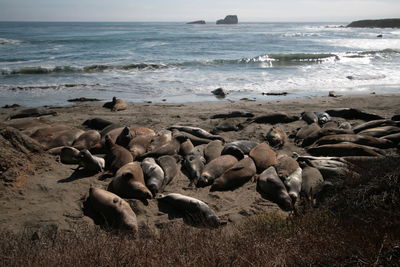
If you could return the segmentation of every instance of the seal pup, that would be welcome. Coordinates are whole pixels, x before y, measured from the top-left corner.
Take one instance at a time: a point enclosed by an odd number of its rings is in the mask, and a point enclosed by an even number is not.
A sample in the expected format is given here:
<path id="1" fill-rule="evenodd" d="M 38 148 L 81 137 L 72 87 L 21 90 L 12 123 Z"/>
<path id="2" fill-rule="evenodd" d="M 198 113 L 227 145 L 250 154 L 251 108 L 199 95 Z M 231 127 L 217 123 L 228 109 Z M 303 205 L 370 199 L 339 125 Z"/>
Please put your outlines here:
<path id="1" fill-rule="evenodd" d="M 221 155 L 221 156 L 213 160 L 206 164 L 197 183 L 198 188 L 199 187 L 204 187 L 210 185 L 214 182 L 214 180 L 220 176 L 227 170 L 233 166 L 238 162 L 237 158 L 231 155 Z"/>
<path id="2" fill-rule="evenodd" d="M 318 123 L 321 125 L 323 125 L 331 121 L 332 120 L 329 114 L 325 112 L 314 112 L 318 119 Z"/>
<path id="3" fill-rule="evenodd" d="M 89 150 L 96 147 L 100 147 L 101 137 L 100 133 L 96 130 L 88 130 L 82 134 L 73 142 L 72 147 L 74 147 L 78 149 L 79 150 L 87 149 Z"/>
<path id="4" fill-rule="evenodd" d="M 159 157 L 157 160 L 158 165 L 163 169 L 164 173 L 164 178 L 162 188 L 163 191 L 165 187 L 165 186 L 171 183 L 173 179 L 178 173 L 179 170 L 177 161 L 179 161 L 179 158 L 175 156 L 166 155 Z"/>
<path id="5" fill-rule="evenodd" d="M 79 165 L 77 169 L 84 168 L 82 169 L 88 172 L 93 173 L 103 172 L 105 167 L 105 161 L 103 158 L 92 155 L 87 149 L 83 149 L 85 150 L 80 151 L 78 156 L 79 160 Z"/>
<path id="6" fill-rule="evenodd" d="M 264 198 L 278 205 L 281 209 L 285 211 L 289 211 L 293 210 L 292 201 L 289 195 L 285 186 L 282 181 L 278 176 L 277 172 L 273 166 L 272 166 L 262 172 L 256 179 L 257 181 L 257 185 L 256 189 L 259 194 Z"/>
<path id="7" fill-rule="evenodd" d="M 287 140 L 287 136 L 285 132 L 279 127 L 275 127 L 275 126 L 268 131 L 265 137 L 265 139 L 271 146 L 275 148 L 279 148 L 283 147 Z"/>
<path id="8" fill-rule="evenodd" d="M 138 226 L 137 222 L 136 215 L 133 211 L 128 202 L 116 195 L 103 189 L 91 187 L 89 190 L 89 195 L 88 199 L 90 204 L 94 211 L 100 213 L 106 220 L 108 225 L 112 225 L 114 227 L 124 229 L 130 231 L 134 235 L 136 235 L 138 231 Z"/>
<path id="9" fill-rule="evenodd" d="M 197 185 L 198 182 L 204 169 L 206 162 L 205 158 L 203 157 L 203 153 L 200 153 L 200 151 L 196 151 L 196 147 L 195 146 L 195 150 L 184 158 L 183 163 L 183 170 L 190 180 L 189 188 L 193 185 Z"/>
<path id="10" fill-rule="evenodd" d="M 110 172 L 114 173 L 123 166 L 128 163 L 132 162 L 133 160 L 132 154 L 126 149 L 125 148 L 114 143 L 108 135 L 105 138 L 106 143 L 105 145 L 108 152 L 106 155 L 105 159 L 106 165 L 106 170 L 109 170 Z"/>
<path id="11" fill-rule="evenodd" d="M 149 199 L 153 198 L 153 195 L 145 185 L 144 176 L 143 171 L 139 162 L 130 162 L 121 167 L 116 173 L 115 176 L 109 185 L 109 190 L 114 193 L 121 197 L 126 198 L 133 198 L 141 200 Z"/>
<path id="12" fill-rule="evenodd" d="M 269 167 L 274 165 L 277 164 L 277 155 L 276 153 L 267 143 L 263 142 L 254 147 L 250 152 L 249 155 L 253 160 L 257 168 L 257 172 L 260 173 L 262 172 Z"/>
<path id="13" fill-rule="evenodd" d="M 144 174 L 145 180 L 145 184 L 150 191 L 155 197 L 158 192 L 160 192 L 164 183 L 164 172 L 162 168 L 157 164 L 154 158 L 146 158 L 142 161 L 141 166 Z"/>
<path id="14" fill-rule="evenodd" d="M 214 159 L 222 155 L 221 154 L 221 153 L 224 147 L 222 141 L 220 140 L 213 140 L 205 146 L 204 151 L 204 157 L 206 160 L 206 162 L 209 162 Z"/>
<path id="15" fill-rule="evenodd" d="M 166 195 L 162 195 L 157 198 L 159 202 L 168 204 L 169 205 L 178 211 L 184 214 L 187 221 L 191 224 L 198 226 L 211 227 L 215 228 L 223 224 L 213 210 L 204 202 L 198 199 L 180 194 L 176 193 L 171 193 Z"/>
<path id="16" fill-rule="evenodd" d="M 240 187 L 252 179 L 252 178 L 256 173 L 257 170 L 253 160 L 247 156 L 245 158 L 239 161 L 229 169 L 223 173 L 220 177 L 216 178 L 210 188 L 210 192 L 217 191 L 226 191 L 230 190 L 232 191 Z"/>

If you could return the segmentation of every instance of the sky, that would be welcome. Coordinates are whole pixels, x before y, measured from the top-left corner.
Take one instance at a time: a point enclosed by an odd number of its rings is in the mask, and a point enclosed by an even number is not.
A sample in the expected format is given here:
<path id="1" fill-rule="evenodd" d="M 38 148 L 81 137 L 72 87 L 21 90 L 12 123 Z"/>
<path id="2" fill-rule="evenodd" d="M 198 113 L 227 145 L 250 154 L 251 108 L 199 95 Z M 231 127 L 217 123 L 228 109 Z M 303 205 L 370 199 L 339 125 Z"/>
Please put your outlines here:
<path id="1" fill-rule="evenodd" d="M 348 22 L 363 19 L 395 18 L 400 16 L 400 0 L 109 0 L 0 0 L 0 21 L 161 21 L 183 21 L 204 20 L 213 22 L 230 14 L 237 14 L 240 21 L 256 22 L 271 21 L 335 21 Z"/>

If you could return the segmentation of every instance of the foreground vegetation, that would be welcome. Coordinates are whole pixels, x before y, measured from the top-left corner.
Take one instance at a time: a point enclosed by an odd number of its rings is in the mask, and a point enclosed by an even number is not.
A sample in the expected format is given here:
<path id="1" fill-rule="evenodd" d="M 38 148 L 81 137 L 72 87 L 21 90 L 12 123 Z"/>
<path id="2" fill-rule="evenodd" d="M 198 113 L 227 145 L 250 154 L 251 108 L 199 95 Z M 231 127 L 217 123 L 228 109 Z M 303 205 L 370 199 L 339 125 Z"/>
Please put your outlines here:
<path id="1" fill-rule="evenodd" d="M 331 193 L 319 208 L 307 211 L 301 215 L 287 219 L 274 214 L 265 214 L 251 217 L 240 225 L 229 228 L 221 228 L 216 230 L 200 229 L 182 225 L 175 225 L 161 229 L 158 235 L 143 235 L 136 240 L 121 233 L 102 231 L 94 229 L 83 229 L 71 232 L 47 231 L 38 235 L 27 232 L 18 235 L 0 231 L 0 266 L 7 266 L 174 266 L 294 266 L 319 265 L 342 266 L 353 265 L 399 266 L 400 258 L 400 174 L 399 158 L 384 159 L 371 166 L 360 166 L 361 178 L 350 176 L 345 180 L 344 184 Z"/>

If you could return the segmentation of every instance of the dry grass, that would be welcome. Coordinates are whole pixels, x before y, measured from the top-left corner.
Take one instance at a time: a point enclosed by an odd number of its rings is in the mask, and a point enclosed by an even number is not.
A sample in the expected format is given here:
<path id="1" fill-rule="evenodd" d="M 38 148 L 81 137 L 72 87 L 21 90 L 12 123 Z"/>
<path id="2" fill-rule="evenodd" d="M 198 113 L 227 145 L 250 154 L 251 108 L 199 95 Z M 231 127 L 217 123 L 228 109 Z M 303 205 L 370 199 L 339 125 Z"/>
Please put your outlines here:
<path id="1" fill-rule="evenodd" d="M 97 229 L 82 229 L 70 232 L 44 231 L 39 237 L 27 232 L 23 234 L 14 234 L 2 231 L 0 235 L 0 266 L 7 266 L 225 266 L 307 266 L 312 265 L 327 266 L 369 265 L 386 266 L 398 266 L 400 259 L 400 211 L 399 207 L 400 193 L 400 169 L 397 165 L 398 159 L 391 159 L 370 167 L 369 171 L 362 174 L 362 179 L 347 181 L 335 196 L 329 200 L 325 206 L 300 216 L 285 219 L 275 214 L 267 214 L 251 217 L 243 223 L 231 229 L 199 229 L 183 225 L 173 225 L 160 230 L 159 235 L 134 239 L 122 233 L 109 232 Z"/>

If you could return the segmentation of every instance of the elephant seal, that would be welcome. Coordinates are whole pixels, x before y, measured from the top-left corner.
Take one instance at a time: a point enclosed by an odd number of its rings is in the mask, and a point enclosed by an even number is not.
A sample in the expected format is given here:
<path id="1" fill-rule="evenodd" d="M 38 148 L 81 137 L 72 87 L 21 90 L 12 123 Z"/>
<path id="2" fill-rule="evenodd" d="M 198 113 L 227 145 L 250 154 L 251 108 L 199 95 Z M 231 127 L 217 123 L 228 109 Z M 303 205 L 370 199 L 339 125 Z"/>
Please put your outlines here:
<path id="1" fill-rule="evenodd" d="M 331 156 L 335 157 L 354 156 L 382 156 L 382 154 L 378 153 L 379 150 L 367 146 L 350 143 L 338 143 L 340 144 L 335 144 L 323 145 L 307 149 L 307 152 L 314 156 Z"/>
<path id="2" fill-rule="evenodd" d="M 264 142 L 265 143 L 261 143 L 256 146 L 250 151 L 249 156 L 253 159 L 255 164 L 257 168 L 257 172 L 260 173 L 271 166 L 277 164 L 277 157 L 276 153 L 268 144 Z"/>
<path id="3" fill-rule="evenodd" d="M 184 141 L 180 144 L 179 155 L 183 156 L 184 157 L 188 155 L 193 152 L 194 146 L 190 139 L 186 139 L 188 140 Z"/>
<path id="4" fill-rule="evenodd" d="M 145 153 L 141 156 L 142 158 L 149 157 L 159 157 L 165 155 L 173 155 L 178 154 L 180 147 L 181 142 L 186 142 L 187 138 L 183 136 L 173 136 L 171 131 L 167 130 L 164 130 L 157 134 L 151 142 L 148 148 L 146 153 Z"/>
<path id="5" fill-rule="evenodd" d="M 284 154 L 282 154 L 277 157 L 277 163 L 275 164 L 275 168 L 277 173 L 279 177 L 283 181 L 286 179 L 299 168 L 299 165 L 295 159 Z"/>
<path id="6" fill-rule="evenodd" d="M 382 119 L 384 120 L 375 120 L 362 123 L 358 125 L 353 128 L 354 133 L 358 133 L 365 130 L 378 127 L 385 126 L 399 126 L 399 122 L 395 122 L 397 121 Z"/>
<path id="7" fill-rule="evenodd" d="M 400 115 L 396 115 L 392 116 L 391 120 L 396 121 L 400 121 Z"/>
<path id="8" fill-rule="evenodd" d="M 220 114 L 216 114 L 211 116 L 210 119 L 214 119 L 229 118 L 234 118 L 245 117 L 249 118 L 250 117 L 254 117 L 254 115 L 253 113 L 237 111 L 232 111 L 234 112 Z"/>
<path id="9" fill-rule="evenodd" d="M 145 179 L 145 183 L 147 187 L 153 195 L 154 197 L 159 192 L 160 192 L 163 186 L 164 182 L 164 172 L 162 168 L 157 164 L 154 158 L 146 158 L 142 161 L 141 165 L 144 175 Z"/>
<path id="10" fill-rule="evenodd" d="M 340 129 L 352 130 L 353 129 L 351 124 L 349 122 L 345 121 L 343 122 L 341 122 L 338 127 Z"/>
<path id="11" fill-rule="evenodd" d="M 318 123 L 321 125 L 323 125 L 331 121 L 331 118 L 329 114 L 325 112 L 315 112 L 315 116 L 316 115 L 318 119 Z"/>
<path id="12" fill-rule="evenodd" d="M 203 156 L 203 154 L 193 152 L 185 157 L 184 156 L 183 165 L 185 174 L 187 175 L 190 180 L 191 181 L 189 186 L 193 185 L 193 184 L 197 185 L 198 182 L 204 169 L 206 161 Z"/>
<path id="13" fill-rule="evenodd" d="M 271 166 L 260 174 L 257 179 L 257 185 L 256 189 L 259 194 L 264 198 L 278 205 L 281 209 L 285 211 L 289 211 L 293 210 L 292 201 L 289 195 L 285 186 L 282 181 L 278 176 L 277 172 L 273 166 Z"/>
<path id="14" fill-rule="evenodd" d="M 57 135 L 49 142 L 45 145 L 48 149 L 57 147 L 68 146 L 72 146 L 74 141 L 81 135 L 85 132 L 84 131 L 79 129 L 73 128 L 72 129 L 63 131 L 61 132 Z"/>
<path id="15" fill-rule="evenodd" d="M 64 164 L 79 164 L 79 155 L 80 151 L 73 147 L 68 147 L 67 145 L 66 147 L 62 147 L 59 155 L 60 157 L 60 162 Z"/>
<path id="16" fill-rule="evenodd" d="M 133 161 L 133 158 L 131 153 L 126 149 L 125 148 L 114 143 L 108 135 L 105 138 L 106 142 L 105 146 L 108 151 L 105 158 L 106 166 L 106 170 L 108 170 L 113 173 L 114 173 L 123 166 Z"/>
<path id="17" fill-rule="evenodd" d="M 7 126 L 10 126 L 17 129 L 23 133 L 29 136 L 31 135 L 37 130 L 41 128 L 50 127 L 49 121 L 46 120 L 42 118 L 36 119 L 38 118 L 29 118 L 25 119 L 18 119 L 18 120 L 7 123 Z"/>
<path id="18" fill-rule="evenodd" d="M 118 228 L 124 229 L 130 231 L 134 235 L 136 235 L 138 231 L 138 226 L 136 216 L 128 202 L 116 195 L 103 189 L 91 187 L 89 190 L 89 195 L 88 199 L 90 204 L 94 211 L 100 213 L 106 220 L 108 225 Z"/>
<path id="19" fill-rule="evenodd" d="M 326 110 L 325 112 L 329 114 L 330 116 L 335 117 L 341 117 L 345 119 L 358 119 L 367 121 L 384 119 L 384 118 L 378 115 L 364 112 L 358 109 L 352 108 L 338 108 L 334 109 Z"/>
<path id="20" fill-rule="evenodd" d="M 89 119 L 84 121 L 82 125 L 83 125 L 91 129 L 98 130 L 102 130 L 113 123 L 109 121 L 105 120 L 101 118 L 92 118 L 94 119 Z"/>
<path id="21" fill-rule="evenodd" d="M 359 132 L 360 135 L 366 135 L 374 137 L 380 137 L 385 136 L 391 134 L 399 133 L 400 131 L 400 127 L 392 126 L 380 126 L 382 127 L 370 128 Z"/>
<path id="22" fill-rule="evenodd" d="M 237 158 L 231 155 L 223 155 L 206 164 L 197 183 L 198 188 L 199 187 L 204 187 L 210 185 L 214 182 L 214 180 L 220 176 L 227 170 L 232 167 L 238 162 Z"/>
<path id="23" fill-rule="evenodd" d="M 65 125 L 54 125 L 46 127 L 37 129 L 35 132 L 30 135 L 30 137 L 34 139 L 38 142 L 44 145 L 46 145 L 49 143 L 58 136 L 58 135 L 64 131 L 72 129 L 72 127 Z"/>
<path id="24" fill-rule="evenodd" d="M 57 115 L 57 112 L 48 108 L 45 108 L 41 107 L 39 108 L 30 108 L 21 110 L 15 113 L 10 115 L 6 120 L 10 120 L 19 118 L 34 117 L 38 117 L 48 115 L 53 115 L 53 116 Z"/>
<path id="25" fill-rule="evenodd" d="M 317 140 L 315 143 L 316 146 L 324 145 L 329 144 L 335 144 L 342 143 L 346 142 L 351 143 L 380 148 L 388 148 L 393 147 L 393 143 L 389 140 L 378 138 L 373 137 L 365 135 L 349 134 L 340 134 L 338 135 L 333 135 L 325 136 Z"/>
<path id="26" fill-rule="evenodd" d="M 184 214 L 191 224 L 198 226 L 211 227 L 217 227 L 223 224 L 212 209 L 208 205 L 202 201 L 198 199 L 180 194 L 176 193 L 171 193 L 166 195 L 162 195 L 156 199 L 162 203 L 166 203 L 175 209 Z"/>
<path id="27" fill-rule="evenodd" d="M 111 109 L 111 111 L 118 111 L 125 110 L 127 108 L 127 104 L 121 99 L 117 99 L 114 95 L 111 102 L 108 102 L 103 105 L 103 107 Z"/>
<path id="28" fill-rule="evenodd" d="M 298 168 L 283 180 L 283 182 L 287 190 L 289 197 L 291 198 L 293 207 L 298 199 L 299 199 L 299 195 L 301 190 L 302 180 L 302 170 L 299 166 Z"/>
<path id="29" fill-rule="evenodd" d="M 161 167 L 164 172 L 164 178 L 162 188 L 164 190 L 165 186 L 172 182 L 173 178 L 177 175 L 179 170 L 177 162 L 179 159 L 176 157 L 168 155 L 160 156 L 157 160 L 158 165 Z"/>
<path id="30" fill-rule="evenodd" d="M 308 124 L 318 123 L 318 119 L 317 115 L 313 112 L 304 112 L 302 113 L 301 114 L 301 119 L 305 121 Z"/>
<path id="31" fill-rule="evenodd" d="M 305 198 L 307 202 L 307 203 L 312 204 L 316 196 L 321 190 L 323 186 L 324 181 L 323 177 L 321 173 L 317 168 L 309 166 L 308 165 L 304 163 L 300 163 L 300 164 L 302 168 L 302 182 L 301 187 L 300 196 Z"/>
<path id="32" fill-rule="evenodd" d="M 153 138 L 153 135 L 149 135 L 148 134 L 144 135 L 139 135 L 133 138 L 130 142 L 128 146 L 128 148 L 132 155 L 134 159 L 142 157 L 143 154 L 145 154 Z"/>
<path id="33" fill-rule="evenodd" d="M 221 136 L 217 135 L 214 135 L 203 129 L 198 127 L 194 127 L 177 125 L 174 125 L 167 128 L 169 130 L 177 130 L 179 131 L 188 133 L 192 135 L 203 139 L 216 140 L 224 140 Z"/>
<path id="34" fill-rule="evenodd" d="M 240 187 L 252 179 L 252 177 L 256 174 L 257 170 L 253 160 L 247 156 L 245 158 L 239 161 L 229 169 L 222 174 L 221 176 L 214 180 L 213 184 L 211 185 L 210 192 L 217 191 L 226 191 L 230 190 L 232 191 Z"/>
<path id="35" fill-rule="evenodd" d="M 351 130 L 344 129 L 330 128 L 321 128 L 321 129 L 315 132 L 313 132 L 304 139 L 302 143 L 302 147 L 304 147 L 312 145 L 315 141 L 324 136 L 342 134 L 351 134 L 355 133 Z"/>
<path id="36" fill-rule="evenodd" d="M 249 119 L 250 123 L 254 122 L 257 123 L 266 123 L 271 124 L 284 123 L 288 123 L 299 120 L 299 117 L 295 115 L 291 115 L 284 113 L 272 113 L 270 114 L 259 116 L 253 119 Z"/>
<path id="37" fill-rule="evenodd" d="M 79 165 L 77 169 L 82 168 L 86 171 L 92 173 L 96 173 L 104 171 L 105 165 L 105 161 L 103 158 L 92 155 L 87 149 L 83 149 L 85 150 L 80 151 L 78 156 L 79 158 Z"/>
<path id="38" fill-rule="evenodd" d="M 304 139 L 308 138 L 310 135 L 313 136 L 317 136 L 321 128 L 320 127 L 317 123 L 312 123 L 303 127 L 298 130 L 295 136 L 295 140 L 296 144 L 300 144 L 302 143 Z"/>
<path id="39" fill-rule="evenodd" d="M 221 153 L 224 147 L 222 141 L 220 140 L 214 140 L 207 144 L 204 149 L 204 157 L 206 160 L 206 162 L 209 162 L 214 159 L 222 155 L 221 154 Z"/>
<path id="40" fill-rule="evenodd" d="M 287 136 L 285 132 L 279 127 L 272 127 L 268 132 L 265 137 L 265 139 L 271 146 L 275 148 L 279 148 L 283 147 L 287 140 Z"/>
<path id="41" fill-rule="evenodd" d="M 134 137 L 131 132 L 129 127 L 124 127 L 120 134 L 117 137 L 115 142 L 119 145 L 126 148 L 130 145 L 129 144 L 133 138 Z"/>
<path id="42" fill-rule="evenodd" d="M 153 195 L 145 185 L 144 176 L 143 171 L 139 162 L 130 162 L 121 167 L 116 173 L 114 177 L 109 186 L 109 190 L 114 193 L 121 197 L 126 198 L 133 198 L 142 200 L 149 199 L 153 198 Z"/>
<path id="43" fill-rule="evenodd" d="M 396 133 L 392 134 L 380 137 L 380 139 L 384 139 L 389 140 L 394 144 L 392 145 L 396 145 L 399 144 L 400 140 L 400 133 Z"/>
<path id="44" fill-rule="evenodd" d="M 224 147 L 221 153 L 221 155 L 232 155 L 238 158 L 239 160 L 244 158 L 244 155 L 248 155 L 253 148 L 258 145 L 258 142 L 251 141 L 245 140 L 240 140 L 229 143 L 227 143 Z"/>
<path id="45" fill-rule="evenodd" d="M 101 137 L 100 133 L 96 130 L 88 130 L 82 134 L 73 142 L 72 147 L 74 147 L 78 149 L 79 150 L 87 149 L 89 150 L 96 147 L 100 147 Z"/>

